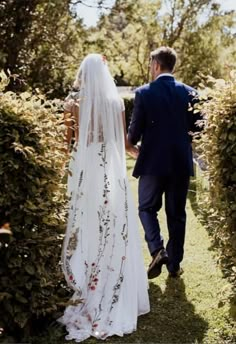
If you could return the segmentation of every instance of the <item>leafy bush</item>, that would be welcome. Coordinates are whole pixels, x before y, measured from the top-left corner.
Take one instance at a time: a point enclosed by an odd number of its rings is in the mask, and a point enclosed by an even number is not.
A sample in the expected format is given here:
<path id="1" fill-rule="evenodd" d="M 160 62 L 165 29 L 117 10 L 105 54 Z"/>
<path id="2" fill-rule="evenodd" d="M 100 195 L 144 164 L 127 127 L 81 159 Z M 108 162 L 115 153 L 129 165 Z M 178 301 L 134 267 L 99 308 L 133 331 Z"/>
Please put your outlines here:
<path id="1" fill-rule="evenodd" d="M 236 266 L 236 169 L 236 72 L 231 72 L 231 78 L 229 81 L 210 79 L 213 84 L 213 88 L 207 88 L 205 100 L 201 106 L 201 110 L 205 115 L 207 120 L 207 124 L 199 146 L 199 148 L 203 153 L 203 158 L 207 162 L 208 168 L 207 174 L 209 181 L 209 190 L 200 209 L 204 209 L 207 221 L 206 223 L 210 233 L 214 239 L 214 243 L 220 250 L 220 255 L 219 259 L 225 276 L 227 276 L 234 288 L 230 290 L 231 306 L 232 315 L 236 316 Z"/>
<path id="2" fill-rule="evenodd" d="M 34 324 L 38 327 L 42 318 L 47 316 L 51 316 L 63 306 L 65 297 L 68 299 L 68 292 L 63 283 L 64 279 L 59 265 L 65 220 L 65 187 L 62 182 L 65 155 L 62 151 L 62 127 L 60 118 L 57 114 L 59 101 L 49 102 L 42 96 L 25 93 L 18 95 L 11 92 L 0 93 L 0 215 L 0 222 L 10 222 L 13 236 L 9 244 L 0 246 L 0 327 L 4 329 L 5 333 L 13 335 L 18 339 L 34 329 Z M 7 81 L 5 76 L 2 72 L 1 76 L 0 91 L 6 86 Z"/>

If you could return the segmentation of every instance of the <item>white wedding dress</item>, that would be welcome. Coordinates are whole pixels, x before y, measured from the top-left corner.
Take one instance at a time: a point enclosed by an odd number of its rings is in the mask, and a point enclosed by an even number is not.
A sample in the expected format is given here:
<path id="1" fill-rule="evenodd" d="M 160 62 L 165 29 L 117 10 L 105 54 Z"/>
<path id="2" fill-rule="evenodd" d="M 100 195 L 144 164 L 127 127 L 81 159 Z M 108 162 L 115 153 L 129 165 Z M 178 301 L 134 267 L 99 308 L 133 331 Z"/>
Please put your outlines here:
<path id="1" fill-rule="evenodd" d="M 67 229 L 63 248 L 62 261 L 63 269 L 68 285 L 75 290 L 72 299 L 76 303 L 67 307 L 63 315 L 59 320 L 66 328 L 68 332 L 66 339 L 80 342 L 91 336 L 102 339 L 115 335 L 122 336 L 137 330 L 137 316 L 149 312 L 148 282 L 142 255 L 136 211 L 127 178 L 125 163 L 124 138 L 122 123 L 122 104 L 116 92 L 116 101 L 110 102 L 111 94 L 109 94 L 109 100 L 100 112 L 102 105 L 90 104 L 85 104 L 88 98 L 80 102 L 80 119 L 79 142 L 77 149 L 73 151 L 70 166 L 72 174 L 68 181 L 68 189 L 71 196 Z M 82 69 L 86 75 L 87 82 L 89 72 L 92 68 L 89 60 Z M 107 66 L 104 73 L 109 73 Z M 96 73 L 100 72 L 97 65 Z M 101 55 L 92 55 L 94 58 Z M 84 68 L 89 66 L 89 71 Z M 100 108 L 96 112 L 96 106 Z M 96 125 L 98 132 L 96 136 Z M 110 82 L 110 78 L 106 82 Z"/>

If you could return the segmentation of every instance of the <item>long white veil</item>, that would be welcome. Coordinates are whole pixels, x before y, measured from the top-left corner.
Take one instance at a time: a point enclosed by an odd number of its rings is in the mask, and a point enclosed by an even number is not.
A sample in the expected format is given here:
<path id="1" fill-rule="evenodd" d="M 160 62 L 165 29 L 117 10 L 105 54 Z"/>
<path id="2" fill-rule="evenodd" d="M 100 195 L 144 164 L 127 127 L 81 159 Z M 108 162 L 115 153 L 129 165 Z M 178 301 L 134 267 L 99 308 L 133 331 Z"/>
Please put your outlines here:
<path id="1" fill-rule="evenodd" d="M 113 181 L 118 180 L 123 181 L 126 176 L 125 149 L 124 144 L 124 133 L 122 117 L 123 103 L 119 95 L 113 79 L 110 73 L 105 59 L 102 55 L 96 54 L 90 54 L 83 61 L 78 71 L 74 85 L 80 89 L 79 102 L 79 138 L 78 147 L 73 151 L 70 166 L 70 175 L 68 181 L 69 194 L 71 195 L 69 217 L 62 257 L 63 269 L 68 283 L 73 286 L 71 279 L 71 267 L 69 262 L 70 258 L 73 254 L 77 240 L 78 228 L 82 226 L 82 216 L 83 218 L 83 225 L 88 226 L 85 217 L 89 210 L 90 203 L 100 204 L 99 193 L 103 193 L 103 201 L 108 203 L 108 192 L 113 199 L 117 197 L 116 191 L 117 187 Z M 94 194 L 91 200 L 91 188 L 93 184 Z M 83 208 L 83 215 L 79 214 Z M 110 209 L 111 213 L 116 210 Z M 112 209 L 112 202 L 109 203 Z M 113 201 L 113 209 L 115 206 Z"/>
<path id="2" fill-rule="evenodd" d="M 79 116 L 79 135 L 78 150 L 73 151 L 70 167 L 72 175 L 69 179 L 69 183 L 71 194 L 68 222 L 62 254 L 62 264 L 65 277 L 69 286 L 75 290 L 71 301 L 77 301 L 66 308 L 63 317 L 58 320 L 67 327 L 68 335 L 66 339 L 74 339 L 79 342 L 91 336 L 102 339 L 115 334 L 121 336 L 125 333 L 132 333 L 137 327 L 137 316 L 149 312 L 149 303 L 147 289 L 147 278 L 142 258 L 135 207 L 132 198 L 126 173 L 123 124 L 122 117 L 123 104 L 118 93 L 105 61 L 101 55 L 93 54 L 86 57 L 82 63 L 77 75 L 75 85 L 80 87 Z"/>
<path id="3" fill-rule="evenodd" d="M 79 139 L 80 151 L 88 148 L 89 144 L 102 142 L 107 143 L 112 141 L 116 142 L 118 148 L 122 157 L 124 153 L 124 143 L 123 126 L 121 120 L 121 101 L 116 86 L 107 66 L 106 60 L 100 54 L 89 54 L 83 61 L 78 71 L 75 84 L 76 83 L 80 85 L 80 102 Z"/>

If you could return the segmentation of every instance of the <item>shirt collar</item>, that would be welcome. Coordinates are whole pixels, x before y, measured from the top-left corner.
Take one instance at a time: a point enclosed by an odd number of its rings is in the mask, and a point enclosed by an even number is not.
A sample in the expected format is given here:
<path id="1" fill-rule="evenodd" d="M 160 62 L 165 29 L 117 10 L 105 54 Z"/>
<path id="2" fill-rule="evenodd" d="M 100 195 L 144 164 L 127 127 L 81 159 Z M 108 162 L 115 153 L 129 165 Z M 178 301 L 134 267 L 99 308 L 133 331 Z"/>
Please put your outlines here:
<path id="1" fill-rule="evenodd" d="M 158 76 L 157 77 L 155 80 L 157 80 L 159 78 L 165 76 L 172 77 L 174 76 L 170 73 L 163 73 Z"/>

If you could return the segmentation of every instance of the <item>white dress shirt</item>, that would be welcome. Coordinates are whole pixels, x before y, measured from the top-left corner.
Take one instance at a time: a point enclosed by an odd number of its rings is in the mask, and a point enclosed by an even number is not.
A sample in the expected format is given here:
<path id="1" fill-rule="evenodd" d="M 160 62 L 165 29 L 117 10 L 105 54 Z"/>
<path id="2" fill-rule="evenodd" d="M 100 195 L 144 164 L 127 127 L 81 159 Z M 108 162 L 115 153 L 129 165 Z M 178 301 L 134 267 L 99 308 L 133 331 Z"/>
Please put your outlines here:
<path id="1" fill-rule="evenodd" d="M 168 76 L 175 77 L 170 73 L 160 73 L 162 74 L 158 75 L 156 79 L 154 80 L 156 80 L 161 77 L 164 76 Z"/>

